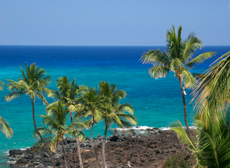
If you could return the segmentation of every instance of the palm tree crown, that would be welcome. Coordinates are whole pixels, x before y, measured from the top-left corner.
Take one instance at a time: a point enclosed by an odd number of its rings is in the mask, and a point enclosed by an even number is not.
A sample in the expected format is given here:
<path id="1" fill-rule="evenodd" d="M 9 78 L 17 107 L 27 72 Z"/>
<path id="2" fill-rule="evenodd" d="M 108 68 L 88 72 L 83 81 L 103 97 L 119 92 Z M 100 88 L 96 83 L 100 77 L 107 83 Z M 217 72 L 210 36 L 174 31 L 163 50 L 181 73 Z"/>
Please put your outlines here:
<path id="1" fill-rule="evenodd" d="M 196 50 L 201 48 L 202 44 L 198 37 L 196 37 L 194 33 L 190 33 L 186 40 L 182 40 L 181 36 L 182 30 L 182 29 L 181 25 L 178 29 L 178 30 L 177 34 L 175 28 L 173 25 L 173 29 L 168 30 L 166 35 L 167 39 L 166 38 L 167 44 L 167 50 L 165 51 L 155 50 L 151 50 L 143 55 L 140 60 L 144 63 L 149 63 L 153 64 L 153 66 L 149 71 L 150 75 L 155 78 L 159 78 L 166 77 L 170 71 L 174 72 L 176 77 L 182 79 L 185 85 L 185 87 L 193 87 L 195 83 L 195 79 L 193 75 L 190 73 L 189 69 L 193 68 L 195 64 L 201 63 L 206 59 L 210 58 L 214 53 L 212 52 L 206 52 L 197 56 L 196 57 L 192 59 L 193 54 Z"/>
<path id="2" fill-rule="evenodd" d="M 35 63 L 34 63 L 30 65 L 25 64 L 26 68 L 26 72 L 25 73 L 21 66 L 20 67 L 22 74 L 22 78 L 20 78 L 19 77 L 18 82 L 8 79 L 9 83 L 7 85 L 9 90 L 14 92 L 12 92 L 4 98 L 8 101 L 10 101 L 15 98 L 19 97 L 24 94 L 29 95 L 34 102 L 36 97 L 40 98 L 43 102 L 44 104 L 48 104 L 47 100 L 45 98 L 42 93 L 49 93 L 50 90 L 46 88 L 51 81 L 51 76 L 47 76 L 45 75 L 46 73 L 45 69 L 44 69 L 37 67 Z"/>
<path id="3" fill-rule="evenodd" d="M 134 110 L 131 104 L 126 103 L 122 104 L 120 104 L 120 100 L 126 96 L 126 92 L 123 90 L 118 90 L 116 85 L 115 84 L 111 84 L 111 85 L 107 82 L 102 81 L 99 85 L 100 90 L 100 94 L 104 96 L 105 100 L 103 104 L 103 111 L 102 115 L 105 122 L 109 126 L 113 123 L 118 124 L 119 127 L 129 127 L 133 124 L 134 125 L 138 124 L 134 115 L 133 116 Z M 128 114 L 124 112 L 128 112 L 130 114 Z"/>
<path id="4" fill-rule="evenodd" d="M 63 76 L 59 78 L 56 81 L 58 89 L 57 91 L 53 91 L 48 95 L 51 97 L 58 100 L 58 101 L 62 101 L 67 108 L 70 114 L 71 122 L 73 122 L 72 112 L 76 111 L 76 107 L 77 105 L 75 101 L 77 97 L 87 90 L 88 88 L 88 87 L 84 85 L 78 86 L 80 85 L 76 84 L 75 79 L 71 82 L 70 83 L 69 77 Z M 51 106 L 53 104 L 52 102 Z M 56 103 L 58 102 L 53 102 Z"/>

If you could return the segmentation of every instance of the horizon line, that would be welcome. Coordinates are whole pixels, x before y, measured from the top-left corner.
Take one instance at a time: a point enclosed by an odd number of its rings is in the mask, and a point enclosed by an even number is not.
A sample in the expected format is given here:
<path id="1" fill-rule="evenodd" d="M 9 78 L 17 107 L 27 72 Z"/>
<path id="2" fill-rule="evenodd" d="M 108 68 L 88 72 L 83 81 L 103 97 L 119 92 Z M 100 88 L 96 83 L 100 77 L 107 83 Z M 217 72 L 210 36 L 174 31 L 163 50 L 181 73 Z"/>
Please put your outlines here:
<path id="1" fill-rule="evenodd" d="M 167 46 L 159 45 L 138 45 L 140 46 L 136 45 L 4 45 L 0 44 L 0 46 L 34 46 L 49 47 L 165 47 Z M 230 45 L 205 45 L 201 48 L 208 47 L 219 47 L 217 46 L 223 47 L 227 47 L 229 46 L 230 48 Z"/>

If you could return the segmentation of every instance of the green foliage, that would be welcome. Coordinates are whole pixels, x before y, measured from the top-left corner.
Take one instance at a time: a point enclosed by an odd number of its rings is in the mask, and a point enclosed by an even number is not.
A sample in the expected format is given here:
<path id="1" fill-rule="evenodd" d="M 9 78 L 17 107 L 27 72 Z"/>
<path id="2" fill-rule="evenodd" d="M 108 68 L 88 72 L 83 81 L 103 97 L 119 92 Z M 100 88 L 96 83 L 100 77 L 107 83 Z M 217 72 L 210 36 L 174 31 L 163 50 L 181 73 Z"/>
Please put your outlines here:
<path id="1" fill-rule="evenodd" d="M 4 82 L 0 81 L 0 90 L 3 90 Z"/>
<path id="2" fill-rule="evenodd" d="M 85 137 L 84 133 L 80 130 L 84 127 L 87 127 L 84 123 L 79 120 L 74 122 L 68 126 L 66 125 L 67 121 L 68 110 L 67 109 L 61 102 L 57 102 L 56 104 L 52 104 L 52 106 L 49 106 L 50 115 L 40 115 L 38 116 L 43 117 L 43 123 L 47 126 L 38 128 L 40 133 L 44 136 L 46 141 L 50 141 L 50 147 L 51 151 L 55 151 L 55 149 L 59 141 L 63 141 L 63 138 L 64 140 L 66 134 L 68 134 L 72 137 L 78 138 L 82 141 Z M 39 146 L 43 145 L 42 141 L 39 141 L 34 144 L 34 146 Z M 35 139 L 39 138 L 37 132 L 34 132 L 34 137 Z"/>
<path id="3" fill-rule="evenodd" d="M 190 168 L 194 167 L 195 163 L 196 165 L 196 160 L 192 154 L 191 156 L 188 152 L 182 151 L 184 152 L 177 153 L 175 154 L 167 160 L 166 161 L 164 164 L 163 168 Z"/>
<path id="4" fill-rule="evenodd" d="M 43 93 L 50 93 L 50 90 L 46 88 L 51 81 L 51 76 L 47 76 L 45 75 L 46 73 L 45 69 L 40 68 L 35 65 L 37 64 L 34 63 L 28 66 L 25 62 L 26 69 L 24 73 L 24 71 L 21 66 L 20 66 L 22 74 L 22 78 L 19 78 L 17 82 L 10 79 L 8 79 L 8 83 L 9 82 L 7 85 L 9 90 L 13 92 L 6 96 L 5 95 L 5 100 L 7 101 L 11 101 L 12 99 L 20 97 L 20 96 L 25 94 L 30 96 L 33 101 L 35 101 L 35 97 L 37 97 L 42 100 L 42 102 L 45 104 L 49 104 L 43 95 Z"/>
<path id="5" fill-rule="evenodd" d="M 203 73 L 201 74 L 196 74 L 196 76 L 199 81 L 199 82 L 196 86 L 194 91 L 193 92 L 193 96 L 194 96 L 193 100 L 196 100 L 196 104 L 198 108 L 201 112 L 202 110 L 206 111 L 204 107 L 209 106 L 209 108 L 216 109 L 217 111 L 221 109 L 221 110 L 225 110 L 227 104 L 227 107 L 229 103 L 229 99 L 230 91 L 229 93 L 230 77 L 229 79 L 230 74 L 230 70 L 229 66 L 230 62 L 230 52 L 227 52 L 227 53 L 223 55 L 214 62 L 210 68 Z"/>
<path id="6" fill-rule="evenodd" d="M 91 125 L 94 121 L 94 123 L 98 123 L 101 119 L 101 109 L 100 111 L 102 104 L 103 100 L 104 100 L 102 96 L 98 94 L 97 90 L 95 88 L 91 87 L 91 88 L 87 90 L 87 91 L 82 94 L 82 96 L 76 99 L 76 103 L 79 104 L 80 104 L 77 109 L 77 111 L 74 115 L 75 119 L 77 117 L 83 116 L 88 119 L 88 124 Z"/>
<path id="7" fill-rule="evenodd" d="M 177 34 L 174 25 L 173 28 L 167 31 L 166 37 L 167 45 L 167 50 L 165 51 L 160 51 L 159 49 L 155 50 L 151 50 L 148 52 L 144 53 L 142 57 L 139 59 L 144 63 L 148 63 L 153 64 L 153 67 L 149 70 L 149 74 L 153 77 L 157 79 L 158 78 L 166 77 L 170 71 L 174 72 L 176 77 L 184 79 L 183 80 L 186 88 L 187 87 L 194 87 L 196 81 L 193 75 L 191 74 L 189 70 L 196 64 L 201 63 L 205 60 L 211 57 L 215 53 L 211 52 L 207 52 L 199 55 L 192 59 L 194 52 L 202 46 L 201 42 L 198 37 L 195 36 L 194 33 L 190 33 L 188 37 L 185 39 L 183 41 L 181 37 L 182 29 L 181 25 L 178 29 L 178 30 Z"/>
<path id="8" fill-rule="evenodd" d="M 57 91 L 53 91 L 48 95 L 51 97 L 58 100 L 63 102 L 67 107 L 71 106 L 70 110 L 76 111 L 75 110 L 73 105 L 76 98 L 88 89 L 88 87 L 84 85 L 78 86 L 80 85 L 76 84 L 75 79 L 71 82 L 70 83 L 69 77 L 63 76 L 59 78 L 56 81 L 58 90 Z"/>
<path id="9" fill-rule="evenodd" d="M 177 134 L 182 141 L 182 142 L 186 143 L 188 147 L 193 153 L 196 157 L 197 161 L 199 165 L 204 167 L 206 166 L 210 168 L 226 168 L 230 167 L 230 118 L 227 116 L 220 114 L 222 113 L 217 113 L 211 112 L 207 109 L 206 113 L 208 114 L 204 115 L 202 113 L 202 117 L 199 113 L 195 119 L 195 125 L 197 128 L 197 141 L 193 144 L 190 140 L 189 142 L 188 137 L 184 130 L 183 129 L 182 125 L 180 124 L 173 128 L 173 129 Z"/>
<path id="10" fill-rule="evenodd" d="M 117 90 L 117 88 L 115 84 L 110 85 L 109 82 L 100 81 L 99 88 L 100 95 L 104 96 L 105 100 L 102 107 L 102 116 L 106 125 L 109 126 L 113 123 L 117 124 L 120 127 L 129 127 L 133 125 L 137 125 L 137 120 L 135 116 L 133 115 L 134 111 L 133 107 L 129 104 L 125 103 L 126 104 L 120 104 L 120 100 L 126 96 L 126 92 L 123 90 Z M 128 114 L 124 112 L 128 112 L 130 114 Z"/>
<path id="11" fill-rule="evenodd" d="M 0 131 L 5 134 L 6 137 L 9 138 L 13 136 L 13 131 L 10 127 L 9 124 L 5 119 L 0 116 Z"/>

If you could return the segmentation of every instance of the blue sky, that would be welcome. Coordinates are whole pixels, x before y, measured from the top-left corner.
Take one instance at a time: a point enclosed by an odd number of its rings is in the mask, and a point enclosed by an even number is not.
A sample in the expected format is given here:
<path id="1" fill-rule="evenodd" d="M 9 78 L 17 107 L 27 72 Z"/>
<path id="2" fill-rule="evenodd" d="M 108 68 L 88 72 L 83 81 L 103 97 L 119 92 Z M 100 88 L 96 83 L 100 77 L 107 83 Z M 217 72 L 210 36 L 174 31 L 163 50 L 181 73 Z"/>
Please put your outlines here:
<path id="1" fill-rule="evenodd" d="M 203 0 L 70 0 L 66 1 L 62 0 L 41 0 L 37 1 L 33 0 L 0 0 L 0 45 L 62 45 L 93 46 L 165 46 L 165 36 L 167 29 L 171 28 L 173 24 L 177 27 L 182 24 L 183 30 L 183 37 L 185 37 L 191 32 L 195 32 L 203 41 L 204 45 L 230 45 L 230 1 L 226 0 L 211 0 L 207 1 Z"/>

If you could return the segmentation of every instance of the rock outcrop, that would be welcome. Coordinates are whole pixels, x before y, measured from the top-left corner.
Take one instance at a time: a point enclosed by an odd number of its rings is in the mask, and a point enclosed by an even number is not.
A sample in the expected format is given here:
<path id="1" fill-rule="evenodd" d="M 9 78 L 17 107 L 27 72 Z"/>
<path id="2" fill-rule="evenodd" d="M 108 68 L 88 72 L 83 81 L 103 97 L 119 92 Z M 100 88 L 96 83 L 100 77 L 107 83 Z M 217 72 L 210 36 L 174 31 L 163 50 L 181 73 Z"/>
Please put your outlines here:
<path id="1" fill-rule="evenodd" d="M 185 151 L 189 154 L 183 146 L 178 140 L 177 136 L 174 132 L 170 131 L 163 131 L 153 128 L 155 129 L 142 130 L 146 133 L 138 136 L 133 130 L 129 131 L 129 134 L 120 134 L 116 131 L 114 131 L 113 135 L 107 137 L 106 150 L 106 157 L 108 164 L 108 168 L 136 168 L 157 167 L 161 167 L 167 159 L 177 152 Z M 10 167 L 30 167 L 41 168 L 48 167 L 52 166 L 50 157 L 44 148 L 42 148 L 36 152 L 34 148 L 29 148 L 25 150 L 10 150 L 9 155 L 12 158 L 11 161 L 15 160 L 17 162 Z M 64 146 L 66 151 L 68 167 L 71 168 L 76 168 L 80 167 L 79 164 L 77 145 L 76 140 L 67 138 L 64 142 Z M 97 162 L 95 158 L 95 153 L 91 149 L 90 141 L 87 137 L 84 142 L 80 143 L 82 159 L 84 164 L 84 168 L 97 168 Z M 58 144 L 56 150 L 53 154 L 54 160 L 55 158 L 56 167 L 65 168 L 64 159 L 62 151 L 61 144 Z M 94 144 L 101 164 L 102 166 L 102 145 L 103 137 L 99 135 L 94 140 Z"/>

